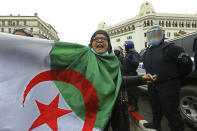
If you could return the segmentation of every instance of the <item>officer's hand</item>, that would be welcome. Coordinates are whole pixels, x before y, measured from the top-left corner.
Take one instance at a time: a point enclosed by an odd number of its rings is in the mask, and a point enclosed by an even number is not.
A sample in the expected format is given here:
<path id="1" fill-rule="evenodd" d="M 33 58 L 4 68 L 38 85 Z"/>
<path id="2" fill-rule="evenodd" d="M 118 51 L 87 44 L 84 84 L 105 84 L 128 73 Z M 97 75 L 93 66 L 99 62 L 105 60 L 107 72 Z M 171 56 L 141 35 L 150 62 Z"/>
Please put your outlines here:
<path id="1" fill-rule="evenodd" d="M 146 84 L 150 84 L 154 82 L 156 79 L 157 78 L 152 78 L 154 77 L 150 74 L 145 74 L 147 75 L 142 76 L 143 82 L 144 80 Z"/>

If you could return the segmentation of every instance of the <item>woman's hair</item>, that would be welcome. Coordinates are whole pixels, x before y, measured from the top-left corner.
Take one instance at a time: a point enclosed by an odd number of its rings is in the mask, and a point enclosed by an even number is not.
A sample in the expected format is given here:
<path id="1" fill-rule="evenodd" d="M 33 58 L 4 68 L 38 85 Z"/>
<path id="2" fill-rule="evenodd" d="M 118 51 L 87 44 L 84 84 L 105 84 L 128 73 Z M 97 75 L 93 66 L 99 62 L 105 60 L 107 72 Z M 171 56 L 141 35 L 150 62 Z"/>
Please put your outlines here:
<path id="1" fill-rule="evenodd" d="M 98 30 L 92 35 L 89 46 L 92 47 L 93 40 L 96 35 L 98 34 L 102 34 L 107 38 L 108 44 L 108 52 L 111 53 L 112 52 L 112 48 L 110 38 L 107 32 L 103 30 Z"/>

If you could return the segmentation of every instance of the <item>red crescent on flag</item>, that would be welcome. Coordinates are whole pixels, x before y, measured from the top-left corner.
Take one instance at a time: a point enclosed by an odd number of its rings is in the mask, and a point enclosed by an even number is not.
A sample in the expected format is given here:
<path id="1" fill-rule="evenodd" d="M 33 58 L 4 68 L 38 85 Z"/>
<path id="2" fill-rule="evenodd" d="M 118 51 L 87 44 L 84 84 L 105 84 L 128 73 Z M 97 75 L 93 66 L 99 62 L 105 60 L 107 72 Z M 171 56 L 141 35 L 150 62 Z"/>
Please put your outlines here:
<path id="1" fill-rule="evenodd" d="M 66 69 L 62 70 L 51 70 L 43 72 L 34 77 L 27 86 L 24 92 L 23 101 L 23 108 L 27 96 L 31 90 L 32 89 L 38 84 L 42 82 L 49 81 L 58 81 L 65 82 L 71 84 L 78 89 L 81 93 L 82 94 L 85 106 L 86 113 L 85 114 L 85 120 L 84 125 L 82 131 L 92 131 L 92 128 L 93 130 L 96 119 L 96 118 L 98 107 L 98 95 L 96 90 L 90 81 L 86 79 L 84 75 L 83 75 L 78 72 L 74 71 L 70 69 Z"/>

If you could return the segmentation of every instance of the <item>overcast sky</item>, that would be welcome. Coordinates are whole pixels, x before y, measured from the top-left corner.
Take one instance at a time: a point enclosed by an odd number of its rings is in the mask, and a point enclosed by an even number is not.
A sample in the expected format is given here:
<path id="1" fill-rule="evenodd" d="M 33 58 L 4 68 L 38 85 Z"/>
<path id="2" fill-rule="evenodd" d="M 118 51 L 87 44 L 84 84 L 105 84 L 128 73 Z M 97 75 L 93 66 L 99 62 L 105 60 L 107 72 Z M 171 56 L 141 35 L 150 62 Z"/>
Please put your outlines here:
<path id="1" fill-rule="evenodd" d="M 99 22 L 104 21 L 109 25 L 113 25 L 114 24 L 135 16 L 138 14 L 141 4 L 147 0 L 1 0 L 0 15 L 7 15 L 11 14 L 15 15 L 19 14 L 24 15 L 34 15 L 34 13 L 38 13 L 38 15 L 41 19 L 50 24 L 57 30 L 61 41 L 75 42 L 83 44 L 87 44 L 91 36 L 97 28 Z M 193 14 L 197 12 L 197 0 L 149 0 L 153 5 L 156 12 L 163 13 L 174 13 Z"/>

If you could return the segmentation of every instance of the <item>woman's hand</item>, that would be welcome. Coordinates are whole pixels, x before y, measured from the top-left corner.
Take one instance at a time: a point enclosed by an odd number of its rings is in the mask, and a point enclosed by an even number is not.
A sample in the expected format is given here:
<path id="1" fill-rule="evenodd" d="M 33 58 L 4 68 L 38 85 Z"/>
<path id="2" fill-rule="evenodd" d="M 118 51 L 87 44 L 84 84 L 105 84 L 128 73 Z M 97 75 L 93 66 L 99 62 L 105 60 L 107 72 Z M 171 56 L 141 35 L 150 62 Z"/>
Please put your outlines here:
<path id="1" fill-rule="evenodd" d="M 154 77 L 150 74 L 147 74 L 142 76 L 143 82 L 144 80 L 146 84 L 152 84 L 156 79 L 157 78 L 152 78 Z"/>

